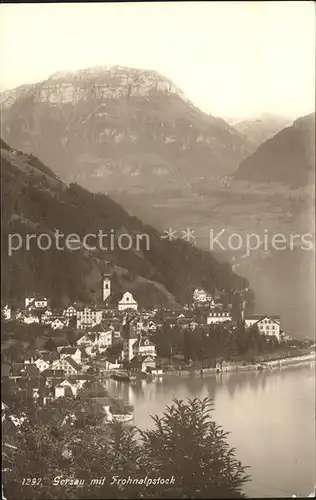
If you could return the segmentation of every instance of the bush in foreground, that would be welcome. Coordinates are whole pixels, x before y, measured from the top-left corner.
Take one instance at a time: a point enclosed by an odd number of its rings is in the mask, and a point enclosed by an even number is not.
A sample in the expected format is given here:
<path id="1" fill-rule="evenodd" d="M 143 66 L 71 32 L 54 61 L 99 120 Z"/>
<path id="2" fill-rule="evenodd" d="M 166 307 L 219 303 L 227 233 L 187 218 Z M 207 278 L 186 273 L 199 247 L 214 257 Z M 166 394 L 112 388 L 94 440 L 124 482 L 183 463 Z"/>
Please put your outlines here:
<path id="1" fill-rule="evenodd" d="M 11 500 L 28 499 L 131 498 L 241 498 L 243 485 L 249 480 L 246 469 L 235 457 L 235 451 L 227 443 L 227 433 L 211 419 L 212 402 L 207 398 L 203 400 L 196 399 L 184 401 L 174 400 L 161 417 L 154 416 L 154 429 L 144 431 L 131 427 L 124 427 L 116 422 L 107 426 L 100 424 L 100 418 L 93 420 L 91 411 L 88 419 L 79 417 L 80 413 L 89 412 L 88 403 L 71 400 L 60 400 L 58 408 L 51 413 L 52 418 L 47 419 L 47 408 L 37 410 L 35 419 L 31 418 L 23 425 L 17 438 L 16 449 L 11 456 L 12 464 L 4 475 L 4 495 Z M 43 479 L 36 485 L 22 485 L 22 477 Z M 60 484 L 67 479 L 69 484 Z M 83 481 L 79 486 L 75 480 Z"/>

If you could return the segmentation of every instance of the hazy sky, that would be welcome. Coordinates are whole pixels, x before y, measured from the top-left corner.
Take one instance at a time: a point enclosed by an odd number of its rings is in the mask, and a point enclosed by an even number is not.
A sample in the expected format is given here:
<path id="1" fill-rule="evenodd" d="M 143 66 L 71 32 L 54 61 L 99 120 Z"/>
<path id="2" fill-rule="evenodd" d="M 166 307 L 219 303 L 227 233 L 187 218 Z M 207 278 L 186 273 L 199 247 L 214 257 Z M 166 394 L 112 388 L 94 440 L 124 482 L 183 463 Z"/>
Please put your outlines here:
<path id="1" fill-rule="evenodd" d="M 71 70 L 97 65 L 116 64 L 156 70 L 170 78 L 184 91 L 191 100 L 205 111 L 223 117 L 235 117 L 252 116 L 266 111 L 295 117 L 310 112 L 314 109 L 315 61 L 315 7 L 311 1 L 278 2 L 198 2 L 146 3 L 20 4 L 0 5 L 0 90 L 16 87 L 21 84 L 43 80 L 56 71 Z"/>

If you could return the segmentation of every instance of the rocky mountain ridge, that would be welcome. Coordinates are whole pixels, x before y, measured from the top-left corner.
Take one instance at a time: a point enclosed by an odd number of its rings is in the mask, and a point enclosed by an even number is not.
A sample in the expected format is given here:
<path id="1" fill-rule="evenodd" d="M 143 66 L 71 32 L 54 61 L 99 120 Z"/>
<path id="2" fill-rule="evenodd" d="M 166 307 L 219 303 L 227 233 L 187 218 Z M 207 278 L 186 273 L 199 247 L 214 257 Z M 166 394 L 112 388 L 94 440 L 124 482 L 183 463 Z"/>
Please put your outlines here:
<path id="1" fill-rule="evenodd" d="M 194 106 L 174 83 L 155 72 L 121 67 L 89 68 L 78 72 L 56 73 L 45 81 L 32 85 L 24 86 L 2 95 L 2 128 L 4 138 L 14 147 L 35 155 L 48 164 L 65 180 L 78 182 L 89 189 L 107 192 L 116 186 L 146 188 L 150 182 L 156 182 L 156 189 L 164 189 L 172 185 L 186 185 L 193 179 L 202 177 L 206 180 L 215 175 L 225 175 L 235 170 L 241 160 L 252 150 L 247 140 L 223 120 L 207 115 Z"/>

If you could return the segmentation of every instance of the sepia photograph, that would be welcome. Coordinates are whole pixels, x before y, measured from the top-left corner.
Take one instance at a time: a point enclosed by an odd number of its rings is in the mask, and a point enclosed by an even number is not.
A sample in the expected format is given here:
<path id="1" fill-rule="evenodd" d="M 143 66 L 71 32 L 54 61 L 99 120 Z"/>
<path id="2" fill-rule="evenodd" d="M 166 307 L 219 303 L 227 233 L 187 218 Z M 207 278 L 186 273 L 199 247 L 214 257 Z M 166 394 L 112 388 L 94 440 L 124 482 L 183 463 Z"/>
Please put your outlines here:
<path id="1" fill-rule="evenodd" d="M 5 2 L 0 5 L 1 201 L 1 358 L 2 500 L 43 500 L 301 498 L 316 497 L 315 188 L 315 3 L 311 1 L 177 1 L 151 2 L 78 2 L 27 3 Z"/>

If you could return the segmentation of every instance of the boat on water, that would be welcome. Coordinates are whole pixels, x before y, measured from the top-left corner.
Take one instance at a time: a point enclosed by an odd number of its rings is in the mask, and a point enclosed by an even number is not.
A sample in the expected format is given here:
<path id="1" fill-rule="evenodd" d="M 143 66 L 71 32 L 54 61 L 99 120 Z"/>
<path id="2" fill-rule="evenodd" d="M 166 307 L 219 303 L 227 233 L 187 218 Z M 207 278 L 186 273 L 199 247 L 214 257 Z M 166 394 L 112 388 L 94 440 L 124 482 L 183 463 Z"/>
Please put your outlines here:
<path id="1" fill-rule="evenodd" d="M 111 378 L 118 381 L 128 382 L 132 380 L 136 379 L 136 376 L 132 376 L 125 372 L 115 372 L 117 373 L 112 373 Z"/>
<path id="2" fill-rule="evenodd" d="M 116 414 L 110 413 L 108 419 L 108 421 L 113 421 L 115 420 L 121 423 L 127 423 L 133 420 L 133 415 L 129 413 L 125 414 Z"/>
<path id="3" fill-rule="evenodd" d="M 91 402 L 97 403 L 103 408 L 104 412 L 104 422 L 107 423 L 114 421 L 125 423 L 132 421 L 133 417 L 134 407 L 131 405 L 126 404 L 124 400 L 118 397 L 103 396 L 105 397 L 95 397 L 91 398 Z"/>

